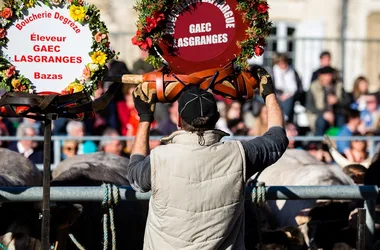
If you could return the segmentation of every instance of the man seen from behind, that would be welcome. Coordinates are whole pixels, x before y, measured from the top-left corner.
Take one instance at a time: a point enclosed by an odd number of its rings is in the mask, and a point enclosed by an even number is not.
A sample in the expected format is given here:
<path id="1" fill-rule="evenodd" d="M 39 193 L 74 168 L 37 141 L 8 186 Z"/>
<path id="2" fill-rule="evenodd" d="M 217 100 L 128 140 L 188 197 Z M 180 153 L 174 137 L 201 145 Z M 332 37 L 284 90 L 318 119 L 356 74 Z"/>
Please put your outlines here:
<path id="1" fill-rule="evenodd" d="M 152 191 L 144 240 L 144 249 L 172 250 L 177 249 L 208 249 L 212 250 L 221 249 L 244 249 L 244 206 L 246 181 L 255 173 L 274 163 L 282 156 L 288 145 L 288 141 L 284 128 L 283 114 L 276 96 L 271 78 L 263 68 L 252 68 L 260 84 L 260 93 L 264 100 L 268 109 L 268 131 L 262 136 L 249 141 L 229 141 L 221 142 L 222 138 L 228 134 L 214 128 L 219 118 L 216 102 L 212 94 L 195 86 L 188 87 L 178 98 L 179 130 L 161 140 L 167 145 L 158 146 L 149 153 L 149 135 L 150 125 L 153 121 L 154 101 L 142 92 L 142 87 L 138 86 L 133 93 L 135 105 L 140 117 L 140 122 L 133 146 L 128 172 L 128 179 L 134 189 L 141 192 Z"/>

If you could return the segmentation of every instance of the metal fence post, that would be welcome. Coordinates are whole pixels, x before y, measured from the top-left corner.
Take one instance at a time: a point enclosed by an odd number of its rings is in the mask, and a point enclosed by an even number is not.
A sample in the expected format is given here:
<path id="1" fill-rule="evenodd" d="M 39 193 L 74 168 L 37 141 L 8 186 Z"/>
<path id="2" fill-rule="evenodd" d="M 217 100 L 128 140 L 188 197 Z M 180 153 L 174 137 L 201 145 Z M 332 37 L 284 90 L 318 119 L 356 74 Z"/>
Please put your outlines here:
<path id="1" fill-rule="evenodd" d="M 366 210 L 364 209 L 358 209 L 357 218 L 357 238 L 356 249 L 359 250 L 365 250 L 366 240 Z"/>
<path id="2" fill-rule="evenodd" d="M 367 235 L 366 239 L 367 246 L 373 246 L 374 242 L 375 230 L 375 226 L 376 206 L 376 200 L 365 200 L 364 205 L 365 210 L 366 208 L 366 219 Z"/>

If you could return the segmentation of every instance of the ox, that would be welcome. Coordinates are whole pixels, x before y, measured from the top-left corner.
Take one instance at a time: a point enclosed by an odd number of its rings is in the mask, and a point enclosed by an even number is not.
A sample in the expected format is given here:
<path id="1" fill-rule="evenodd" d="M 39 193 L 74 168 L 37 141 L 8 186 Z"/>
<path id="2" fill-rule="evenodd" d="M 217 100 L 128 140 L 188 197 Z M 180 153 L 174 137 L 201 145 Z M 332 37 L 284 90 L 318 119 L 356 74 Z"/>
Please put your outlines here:
<path id="1" fill-rule="evenodd" d="M 41 223 L 39 217 L 40 209 L 33 203 L 4 203 L 0 205 L 0 243 L 9 250 L 15 249 L 20 250 L 26 249 L 37 250 L 41 249 L 40 241 Z M 0 186 L 7 187 L 15 187 L 42 186 L 42 177 L 39 171 L 33 163 L 28 159 L 13 151 L 6 149 L 0 148 Z"/>
<path id="2" fill-rule="evenodd" d="M 253 177 L 260 182 L 264 182 L 268 186 L 318 186 L 341 185 L 355 185 L 354 181 L 344 173 L 341 167 L 334 165 L 328 165 L 317 160 L 305 151 L 296 149 L 288 149 L 279 161 Z M 330 229 L 334 229 L 334 235 L 338 235 L 338 231 L 349 225 L 348 220 L 350 212 L 355 208 L 355 204 L 350 202 L 340 203 L 321 203 L 315 200 L 306 200 L 288 201 L 279 200 L 275 201 L 268 201 L 267 203 L 274 218 L 277 223 L 277 227 L 294 226 L 305 225 L 302 229 L 305 237 L 306 243 L 313 245 L 315 241 L 316 234 L 319 234 L 321 230 L 315 230 L 315 228 L 321 228 L 321 224 L 314 223 L 323 219 L 321 210 L 330 215 L 326 217 L 326 220 L 337 222 L 330 224 Z M 329 242 L 325 238 L 326 250 L 332 247 L 334 242 Z M 326 234 L 321 235 L 319 238 L 324 237 L 331 231 L 325 230 Z M 309 214 L 310 208 L 317 207 Z M 328 224 L 323 224 L 324 228 L 329 227 Z"/>
<path id="3" fill-rule="evenodd" d="M 52 172 L 52 186 L 99 186 L 105 183 L 109 183 L 117 185 L 125 186 L 129 185 L 126 176 L 129 159 L 122 157 L 100 152 L 88 155 L 82 155 L 69 158 L 59 164 Z M 58 240 L 58 249 L 77 249 L 74 243 L 68 239 L 68 233 L 74 235 L 77 241 L 86 249 L 103 249 L 103 225 L 102 220 L 104 211 L 101 207 L 101 202 L 85 202 L 78 204 L 71 204 L 59 203 L 57 210 L 63 210 L 66 216 L 66 224 L 61 221 L 58 224 L 67 226 L 61 228 L 53 237 Z M 142 201 L 140 202 L 124 202 L 119 204 L 115 209 L 116 236 L 118 249 L 142 249 L 145 226 L 147 214 L 148 201 Z"/>

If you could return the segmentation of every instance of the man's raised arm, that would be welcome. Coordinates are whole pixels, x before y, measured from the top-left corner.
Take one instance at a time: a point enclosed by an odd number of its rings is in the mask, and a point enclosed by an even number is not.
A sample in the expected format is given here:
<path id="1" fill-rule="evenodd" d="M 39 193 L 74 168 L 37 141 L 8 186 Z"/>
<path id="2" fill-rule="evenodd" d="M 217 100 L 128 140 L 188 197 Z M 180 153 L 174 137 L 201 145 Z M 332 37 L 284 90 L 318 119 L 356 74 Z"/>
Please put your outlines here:
<path id="1" fill-rule="evenodd" d="M 144 192 L 150 190 L 151 186 L 150 159 L 148 155 L 150 150 L 149 147 L 149 138 L 150 126 L 154 119 L 153 113 L 154 115 L 155 104 L 152 95 L 146 96 L 142 91 L 142 85 L 139 85 L 133 92 L 133 96 L 136 109 L 140 118 L 138 129 L 133 143 L 130 161 L 127 172 L 127 176 L 128 180 L 133 188 L 137 191 Z"/>
<path id="2" fill-rule="evenodd" d="M 264 135 L 249 141 L 242 141 L 242 144 L 245 151 L 247 163 L 247 179 L 255 173 L 262 170 L 276 162 L 282 155 L 285 151 L 289 142 L 284 127 L 284 116 L 281 107 L 275 94 L 273 83 L 269 74 L 262 68 L 256 68 L 254 74 L 257 74 L 260 85 L 260 94 L 264 100 L 267 108 L 268 116 L 268 130 Z"/>

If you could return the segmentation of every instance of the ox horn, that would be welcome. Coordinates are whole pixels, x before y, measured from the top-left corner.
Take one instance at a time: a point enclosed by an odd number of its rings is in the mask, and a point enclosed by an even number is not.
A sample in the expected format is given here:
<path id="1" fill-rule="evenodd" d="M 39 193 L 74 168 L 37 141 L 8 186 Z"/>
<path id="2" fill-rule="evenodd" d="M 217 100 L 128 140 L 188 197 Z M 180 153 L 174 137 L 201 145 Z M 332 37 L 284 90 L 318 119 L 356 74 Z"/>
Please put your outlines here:
<path id="1" fill-rule="evenodd" d="M 335 162 L 341 167 L 343 168 L 354 163 L 351 162 L 338 152 L 338 151 L 333 144 L 330 138 L 326 135 L 324 137 L 326 142 L 327 142 L 329 150 L 330 153 Z"/>

